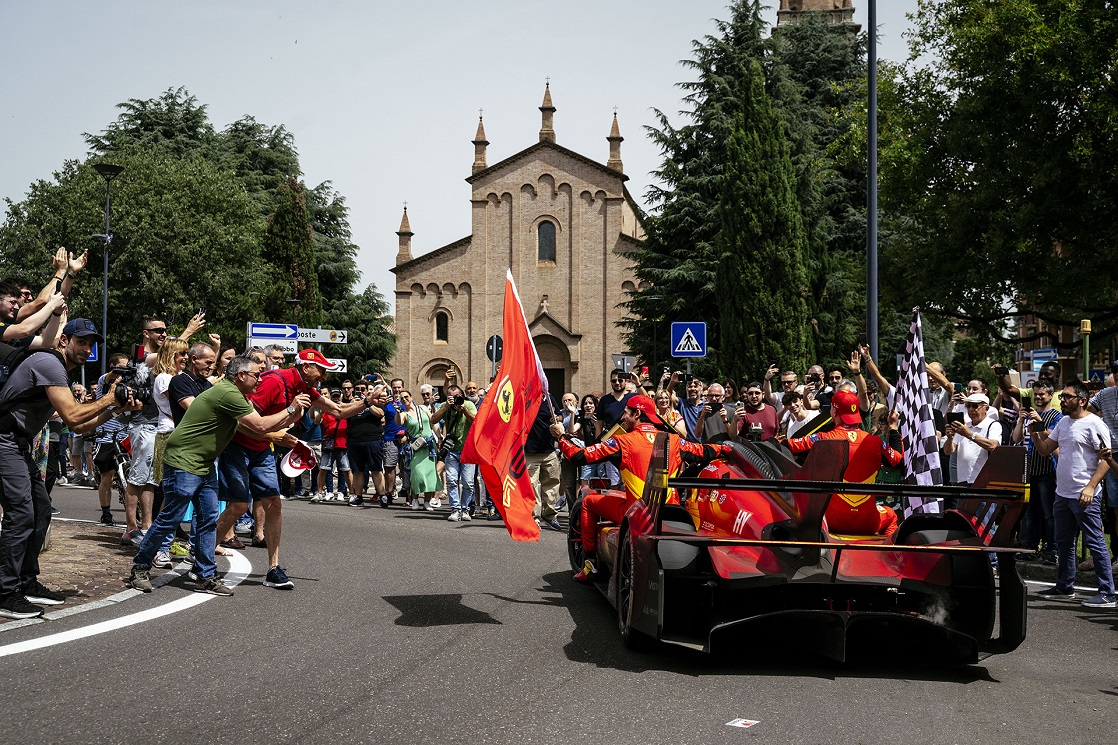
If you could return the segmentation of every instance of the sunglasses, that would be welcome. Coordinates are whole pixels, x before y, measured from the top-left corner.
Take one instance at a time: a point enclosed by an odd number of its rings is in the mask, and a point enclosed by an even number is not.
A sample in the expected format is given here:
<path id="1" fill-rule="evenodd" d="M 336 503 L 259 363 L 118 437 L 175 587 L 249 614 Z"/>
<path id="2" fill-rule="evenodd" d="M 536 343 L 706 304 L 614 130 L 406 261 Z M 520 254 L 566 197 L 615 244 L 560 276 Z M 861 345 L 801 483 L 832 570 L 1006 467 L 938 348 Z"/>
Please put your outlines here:
<path id="1" fill-rule="evenodd" d="M 972 403 L 968 403 L 964 405 L 966 409 L 976 409 L 982 406 L 984 406 L 984 404 Z"/>
<path id="2" fill-rule="evenodd" d="M 146 332 L 150 332 L 156 334 L 167 334 L 167 327 L 157 327 L 155 328 L 148 328 L 143 330 Z"/>

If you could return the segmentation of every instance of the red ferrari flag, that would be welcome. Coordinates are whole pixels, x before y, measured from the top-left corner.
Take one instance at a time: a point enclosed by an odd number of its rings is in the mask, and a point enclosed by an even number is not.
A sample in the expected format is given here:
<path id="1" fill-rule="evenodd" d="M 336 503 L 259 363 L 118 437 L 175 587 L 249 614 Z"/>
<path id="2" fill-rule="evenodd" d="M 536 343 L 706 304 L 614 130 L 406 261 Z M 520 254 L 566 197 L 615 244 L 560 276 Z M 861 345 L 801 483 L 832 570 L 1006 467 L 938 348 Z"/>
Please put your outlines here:
<path id="1" fill-rule="evenodd" d="M 506 278 L 503 318 L 503 354 L 497 375 L 469 430 L 462 452 L 461 462 L 477 464 L 490 494 L 494 497 L 511 537 L 518 541 L 539 541 L 540 529 L 534 519 L 535 491 L 528 475 L 524 449 L 527 437 L 543 400 L 548 394 L 547 380 L 535 348 L 510 269 Z"/>

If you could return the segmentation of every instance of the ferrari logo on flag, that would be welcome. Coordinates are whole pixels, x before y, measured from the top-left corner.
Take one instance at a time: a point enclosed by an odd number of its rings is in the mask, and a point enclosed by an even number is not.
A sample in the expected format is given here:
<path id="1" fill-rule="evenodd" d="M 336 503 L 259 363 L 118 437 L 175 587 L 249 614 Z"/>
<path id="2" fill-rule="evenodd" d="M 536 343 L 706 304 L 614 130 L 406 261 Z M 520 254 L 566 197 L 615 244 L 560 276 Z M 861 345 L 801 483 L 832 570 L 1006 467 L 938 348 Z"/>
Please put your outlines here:
<path id="1" fill-rule="evenodd" d="M 513 385 L 511 380 L 506 376 L 499 387 L 499 391 L 497 401 L 498 412 L 502 420 L 507 424 L 510 420 L 512 413 L 515 396 Z"/>

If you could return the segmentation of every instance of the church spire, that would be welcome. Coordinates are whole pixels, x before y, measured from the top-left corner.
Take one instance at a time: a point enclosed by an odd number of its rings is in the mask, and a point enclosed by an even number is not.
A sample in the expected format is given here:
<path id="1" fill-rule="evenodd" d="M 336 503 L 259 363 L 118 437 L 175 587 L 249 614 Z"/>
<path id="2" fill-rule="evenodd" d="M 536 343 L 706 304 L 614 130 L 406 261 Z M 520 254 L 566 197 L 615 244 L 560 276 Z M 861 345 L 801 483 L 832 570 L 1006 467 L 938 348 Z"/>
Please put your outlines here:
<path id="1" fill-rule="evenodd" d="M 407 211 L 407 207 L 405 203 L 400 227 L 396 234 L 399 236 L 399 244 L 398 253 L 396 259 L 396 265 L 399 265 L 412 259 L 411 248 L 411 237 L 414 235 L 410 228 Z"/>
<path id="2" fill-rule="evenodd" d="M 616 112 L 615 110 L 609 136 L 607 138 L 610 148 L 609 161 L 608 159 L 606 167 L 619 172 L 623 172 L 623 166 L 620 151 L 621 142 L 625 139 L 620 135 Z"/>
<path id="3" fill-rule="evenodd" d="M 484 130 L 481 112 L 479 110 L 479 121 L 477 131 L 473 143 L 475 147 L 475 159 L 472 166 L 472 173 L 476 174 L 486 168 L 486 148 L 489 143 L 486 138 Z"/>
<path id="4" fill-rule="evenodd" d="M 541 129 L 539 133 L 539 141 L 556 142 L 556 136 L 553 127 L 553 116 L 556 109 L 552 103 L 549 84 L 549 79 L 545 86 L 545 92 L 542 105 L 539 108 L 542 114 L 542 122 Z"/>

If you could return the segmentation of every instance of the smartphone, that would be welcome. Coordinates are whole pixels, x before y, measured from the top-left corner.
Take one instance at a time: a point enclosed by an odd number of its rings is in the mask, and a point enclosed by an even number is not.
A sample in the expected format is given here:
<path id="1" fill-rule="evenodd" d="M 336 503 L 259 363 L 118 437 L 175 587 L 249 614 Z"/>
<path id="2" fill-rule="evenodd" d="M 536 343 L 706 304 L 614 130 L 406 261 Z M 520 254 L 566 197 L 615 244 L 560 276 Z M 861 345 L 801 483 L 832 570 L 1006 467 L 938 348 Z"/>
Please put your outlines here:
<path id="1" fill-rule="evenodd" d="M 964 412 L 951 412 L 945 415 L 945 423 L 949 424 L 950 423 L 955 422 L 961 424 L 964 422 Z"/>
<path id="2" fill-rule="evenodd" d="M 61 293 L 62 281 L 63 280 L 56 280 L 55 283 L 55 293 Z"/>
<path id="3" fill-rule="evenodd" d="M 996 376 L 1001 377 L 1008 375 L 1009 371 L 1007 366 L 1003 365 L 995 365 L 994 370 Z"/>
<path id="4" fill-rule="evenodd" d="M 649 369 L 648 366 L 642 366 L 641 369 L 641 376 L 643 377 L 647 377 Z"/>
<path id="5" fill-rule="evenodd" d="M 857 344 L 859 347 L 868 345 L 868 338 L 866 333 L 861 333 L 858 337 Z"/>
<path id="6" fill-rule="evenodd" d="M 144 345 L 141 343 L 132 345 L 132 359 L 138 363 L 143 363 L 146 359 L 146 354 Z"/>

